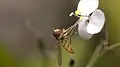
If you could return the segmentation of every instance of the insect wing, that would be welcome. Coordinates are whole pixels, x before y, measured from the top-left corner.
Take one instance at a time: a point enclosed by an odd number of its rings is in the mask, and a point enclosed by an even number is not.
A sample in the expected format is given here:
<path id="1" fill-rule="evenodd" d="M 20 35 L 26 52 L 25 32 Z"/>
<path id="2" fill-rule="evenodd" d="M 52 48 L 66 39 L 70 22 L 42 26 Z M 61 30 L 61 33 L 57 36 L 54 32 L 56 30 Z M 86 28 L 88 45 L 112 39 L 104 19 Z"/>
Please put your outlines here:
<path id="1" fill-rule="evenodd" d="M 60 45 L 60 44 L 61 43 L 57 44 L 58 54 L 57 53 L 58 59 L 58 63 L 59 67 L 61 67 L 62 63 L 62 53 Z"/>
<path id="2" fill-rule="evenodd" d="M 96 34 L 100 32 L 103 27 L 105 23 L 105 18 L 104 14 L 101 10 L 97 9 L 96 12 L 95 10 L 91 16 L 90 21 L 87 27 L 87 32 L 90 34 Z"/>

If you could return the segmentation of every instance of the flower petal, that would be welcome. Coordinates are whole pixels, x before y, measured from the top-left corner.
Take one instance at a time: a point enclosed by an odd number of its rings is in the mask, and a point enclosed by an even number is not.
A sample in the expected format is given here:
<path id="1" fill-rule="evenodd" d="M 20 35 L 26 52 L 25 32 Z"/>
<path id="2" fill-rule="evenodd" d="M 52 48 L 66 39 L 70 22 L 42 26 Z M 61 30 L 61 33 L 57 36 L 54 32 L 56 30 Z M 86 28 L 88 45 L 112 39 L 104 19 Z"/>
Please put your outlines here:
<path id="1" fill-rule="evenodd" d="M 86 26 L 87 28 L 88 22 L 85 20 L 79 20 L 76 22 L 79 22 L 78 27 L 78 34 L 84 39 L 90 39 L 92 36 L 92 34 L 87 33 Z"/>
<path id="2" fill-rule="evenodd" d="M 80 15 L 87 15 L 87 16 L 97 9 L 99 4 L 99 0 L 80 0 L 78 4 L 77 11 L 79 11 Z"/>
<path id="3" fill-rule="evenodd" d="M 105 18 L 104 14 L 101 10 L 97 9 L 98 10 L 94 11 L 90 18 L 90 21 L 87 27 L 87 32 L 90 34 L 96 34 L 100 32 L 103 27 L 105 23 Z"/>

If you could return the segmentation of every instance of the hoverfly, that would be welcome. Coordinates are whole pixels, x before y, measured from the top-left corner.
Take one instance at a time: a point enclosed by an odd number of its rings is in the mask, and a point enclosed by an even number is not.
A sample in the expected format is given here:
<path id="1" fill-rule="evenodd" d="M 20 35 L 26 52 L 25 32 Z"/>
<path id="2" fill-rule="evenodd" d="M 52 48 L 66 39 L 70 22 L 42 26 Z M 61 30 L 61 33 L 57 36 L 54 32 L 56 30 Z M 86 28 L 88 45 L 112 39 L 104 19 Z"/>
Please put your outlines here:
<path id="1" fill-rule="evenodd" d="M 62 64 L 62 55 L 60 45 L 68 52 L 71 54 L 74 54 L 74 52 L 72 48 L 70 46 L 71 42 L 71 38 L 73 34 L 78 22 L 75 23 L 75 24 L 66 29 L 65 28 L 61 29 L 54 29 L 53 31 L 53 35 L 56 39 L 58 42 L 57 49 L 58 47 L 58 63 L 60 67 Z"/>
<path id="2" fill-rule="evenodd" d="M 64 49 L 68 52 L 73 54 L 74 52 L 70 46 L 71 40 L 70 39 L 70 35 L 69 37 L 67 32 L 64 28 L 62 29 L 55 29 L 53 35 L 61 46 L 63 46 Z"/>

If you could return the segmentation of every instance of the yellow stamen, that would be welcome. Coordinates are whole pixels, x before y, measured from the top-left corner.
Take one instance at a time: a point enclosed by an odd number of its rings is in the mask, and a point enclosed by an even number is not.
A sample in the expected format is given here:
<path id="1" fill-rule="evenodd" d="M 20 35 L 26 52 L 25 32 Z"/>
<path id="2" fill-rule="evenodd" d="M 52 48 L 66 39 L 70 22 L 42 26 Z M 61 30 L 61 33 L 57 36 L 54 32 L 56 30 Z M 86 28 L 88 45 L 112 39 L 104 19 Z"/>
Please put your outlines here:
<path id="1" fill-rule="evenodd" d="M 83 16 L 80 16 L 80 20 L 83 20 Z"/>
<path id="2" fill-rule="evenodd" d="M 78 16 L 80 13 L 80 11 L 75 11 L 75 16 Z"/>

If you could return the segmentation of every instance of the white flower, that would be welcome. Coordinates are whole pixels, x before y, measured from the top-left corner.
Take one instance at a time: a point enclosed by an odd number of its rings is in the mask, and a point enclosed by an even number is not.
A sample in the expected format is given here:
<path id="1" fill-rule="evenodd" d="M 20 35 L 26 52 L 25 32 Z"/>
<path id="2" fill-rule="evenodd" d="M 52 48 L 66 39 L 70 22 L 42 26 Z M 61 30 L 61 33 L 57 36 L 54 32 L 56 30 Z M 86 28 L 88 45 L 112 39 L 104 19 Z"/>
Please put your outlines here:
<path id="1" fill-rule="evenodd" d="M 91 38 L 93 34 L 95 34 L 99 33 L 102 29 L 105 23 L 105 18 L 104 13 L 100 10 L 98 9 L 94 11 L 91 16 L 86 18 L 87 17 L 83 17 L 81 21 L 80 19 L 76 22 L 78 22 L 78 33 L 82 38 L 86 39 L 90 39 Z"/>
<path id="2" fill-rule="evenodd" d="M 99 0 L 80 0 L 78 4 L 77 11 L 76 10 L 74 15 L 73 12 L 68 16 L 76 15 L 74 16 L 80 16 L 78 15 L 82 16 L 80 15 L 85 16 L 89 16 L 89 14 L 90 14 L 98 8 L 99 4 Z"/>
<path id="3" fill-rule="evenodd" d="M 103 27 L 105 22 L 105 18 L 104 14 L 101 10 L 97 9 L 98 10 L 94 11 L 90 18 L 90 21 L 87 27 L 87 32 L 90 34 L 96 34 L 100 32 Z"/>
<path id="4" fill-rule="evenodd" d="M 92 36 L 92 34 L 89 34 L 86 30 L 88 23 L 88 21 L 86 21 L 90 18 L 84 17 L 83 16 L 83 20 L 80 20 L 80 19 L 76 22 L 78 22 L 78 34 L 84 39 L 90 39 Z"/>
<path id="5" fill-rule="evenodd" d="M 99 0 L 80 0 L 80 2 L 78 4 L 77 11 L 79 11 L 79 15 L 83 15 L 87 16 L 98 8 L 99 2 Z"/>
<path id="6" fill-rule="evenodd" d="M 70 16 L 74 15 L 80 18 L 79 19 L 77 22 L 78 22 L 78 33 L 82 38 L 86 39 L 90 39 L 91 38 L 93 34 L 95 34 L 99 33 L 102 29 L 104 25 L 105 21 L 105 17 L 103 12 L 101 10 L 97 9 L 99 5 L 99 0 L 80 0 L 78 4 L 77 11 L 74 12 L 76 13 L 72 12 L 69 16 Z M 91 16 L 89 15 L 92 14 Z"/>

